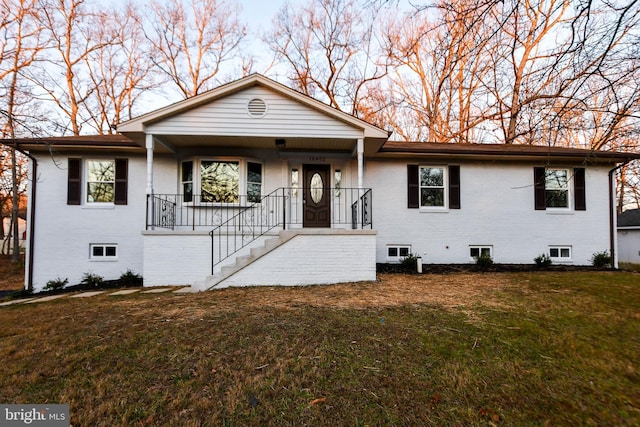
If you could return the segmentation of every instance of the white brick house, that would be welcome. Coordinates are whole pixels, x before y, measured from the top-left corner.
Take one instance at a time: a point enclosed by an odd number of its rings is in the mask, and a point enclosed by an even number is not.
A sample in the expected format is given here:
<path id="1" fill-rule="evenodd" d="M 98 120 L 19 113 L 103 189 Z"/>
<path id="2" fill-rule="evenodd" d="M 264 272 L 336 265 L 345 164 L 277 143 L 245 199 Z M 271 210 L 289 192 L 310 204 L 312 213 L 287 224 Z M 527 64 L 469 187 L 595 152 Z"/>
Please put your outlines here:
<path id="1" fill-rule="evenodd" d="M 424 263 L 469 263 L 480 253 L 489 253 L 497 263 L 531 263 L 538 254 L 549 253 L 556 263 L 588 264 L 592 253 L 615 248 L 610 175 L 614 167 L 640 157 L 632 154 L 549 147 L 467 144 L 401 143 L 388 141 L 388 132 L 335 109 L 262 76 L 253 75 L 118 125 L 118 135 L 12 140 L 31 155 L 36 181 L 30 202 L 29 244 L 26 285 L 38 292 L 48 280 L 65 277 L 77 284 L 88 271 L 112 280 L 128 269 L 143 275 L 146 286 L 188 284 L 199 290 L 225 286 L 318 284 L 375 279 L 376 263 L 397 262 L 409 253 L 421 255 Z"/>

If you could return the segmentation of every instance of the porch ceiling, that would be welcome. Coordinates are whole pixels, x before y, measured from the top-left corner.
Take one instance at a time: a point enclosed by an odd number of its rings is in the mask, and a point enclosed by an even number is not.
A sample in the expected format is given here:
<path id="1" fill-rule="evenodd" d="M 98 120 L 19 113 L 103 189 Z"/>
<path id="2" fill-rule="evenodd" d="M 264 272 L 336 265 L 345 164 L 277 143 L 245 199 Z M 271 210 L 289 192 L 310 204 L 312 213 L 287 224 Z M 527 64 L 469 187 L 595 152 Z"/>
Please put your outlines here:
<path id="1" fill-rule="evenodd" d="M 249 149 L 278 149 L 282 151 L 313 151 L 344 152 L 353 153 L 357 145 L 357 139 L 321 138 L 312 138 L 290 137 L 285 138 L 263 137 L 201 135 L 153 135 L 157 142 L 155 151 L 159 153 L 174 153 L 181 150 L 190 149 L 220 148 Z M 142 146 L 144 146 L 144 136 L 126 135 L 133 139 Z M 284 146 L 276 146 L 276 138 L 285 140 Z"/>

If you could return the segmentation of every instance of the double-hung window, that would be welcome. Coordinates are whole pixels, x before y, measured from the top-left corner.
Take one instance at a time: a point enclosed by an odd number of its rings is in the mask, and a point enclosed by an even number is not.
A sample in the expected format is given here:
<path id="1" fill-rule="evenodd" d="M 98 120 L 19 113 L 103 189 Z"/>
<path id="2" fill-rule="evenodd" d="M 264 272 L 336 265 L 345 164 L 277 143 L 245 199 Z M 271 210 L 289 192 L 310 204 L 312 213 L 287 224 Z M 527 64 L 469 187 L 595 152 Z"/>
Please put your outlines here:
<path id="1" fill-rule="evenodd" d="M 445 207 L 445 167 L 433 167 L 421 166 L 419 170 L 420 179 L 419 183 L 420 187 L 420 207 Z"/>
<path id="2" fill-rule="evenodd" d="M 569 171 L 566 169 L 547 169 L 545 172 L 545 203 L 547 208 L 569 208 Z"/>
<path id="3" fill-rule="evenodd" d="M 460 209 L 460 166 L 454 165 L 445 166 L 427 165 L 407 165 L 407 188 L 408 192 L 407 201 L 407 207 L 416 209 L 419 208 L 438 210 L 449 209 Z"/>
<path id="4" fill-rule="evenodd" d="M 554 209 L 567 211 L 572 208 L 576 211 L 586 210 L 586 179 L 585 168 L 554 168 L 534 167 L 534 201 L 536 210 Z"/>
<path id="5" fill-rule="evenodd" d="M 106 205 L 110 204 L 117 205 L 126 205 L 128 188 L 128 159 L 94 159 L 68 158 L 67 192 L 67 205 Z"/>
<path id="6" fill-rule="evenodd" d="M 86 199 L 87 203 L 113 203 L 115 194 L 115 161 L 111 160 L 87 160 Z"/>
<path id="7" fill-rule="evenodd" d="M 196 202 L 209 203 L 235 204 L 247 202 L 254 203 L 261 201 L 262 187 L 262 164 L 243 160 L 202 159 L 182 161 L 181 180 L 183 202 Z M 196 195 L 199 191 L 199 200 Z"/>

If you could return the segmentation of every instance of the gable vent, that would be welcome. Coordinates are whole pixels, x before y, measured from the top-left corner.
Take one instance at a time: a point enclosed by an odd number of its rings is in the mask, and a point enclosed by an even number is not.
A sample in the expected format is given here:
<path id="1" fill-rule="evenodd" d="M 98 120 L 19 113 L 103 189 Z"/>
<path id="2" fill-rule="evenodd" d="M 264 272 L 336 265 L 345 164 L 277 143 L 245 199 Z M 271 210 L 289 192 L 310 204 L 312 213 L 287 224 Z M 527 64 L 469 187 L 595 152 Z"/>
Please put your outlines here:
<path id="1" fill-rule="evenodd" d="M 247 106 L 248 113 L 253 117 L 257 118 L 262 117 L 266 114 L 267 108 L 266 104 L 263 99 L 255 98 L 250 100 Z"/>

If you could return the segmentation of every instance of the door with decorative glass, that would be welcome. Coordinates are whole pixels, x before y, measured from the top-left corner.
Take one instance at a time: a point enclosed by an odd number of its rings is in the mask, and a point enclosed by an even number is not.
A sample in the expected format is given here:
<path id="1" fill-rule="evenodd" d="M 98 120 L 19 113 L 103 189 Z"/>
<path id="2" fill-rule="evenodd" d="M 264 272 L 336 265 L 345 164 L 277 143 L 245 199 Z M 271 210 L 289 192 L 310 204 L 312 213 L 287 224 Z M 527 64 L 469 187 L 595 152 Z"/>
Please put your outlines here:
<path id="1" fill-rule="evenodd" d="M 304 182 L 303 186 L 304 190 L 303 197 L 303 227 L 330 227 L 331 223 L 330 182 L 329 183 L 330 171 L 330 165 L 303 165 L 303 170 Z"/>

